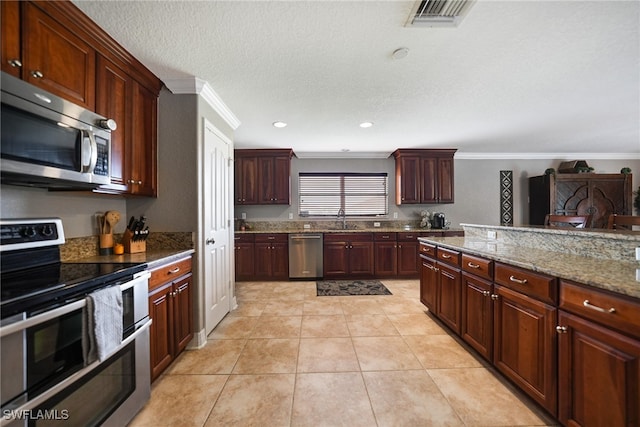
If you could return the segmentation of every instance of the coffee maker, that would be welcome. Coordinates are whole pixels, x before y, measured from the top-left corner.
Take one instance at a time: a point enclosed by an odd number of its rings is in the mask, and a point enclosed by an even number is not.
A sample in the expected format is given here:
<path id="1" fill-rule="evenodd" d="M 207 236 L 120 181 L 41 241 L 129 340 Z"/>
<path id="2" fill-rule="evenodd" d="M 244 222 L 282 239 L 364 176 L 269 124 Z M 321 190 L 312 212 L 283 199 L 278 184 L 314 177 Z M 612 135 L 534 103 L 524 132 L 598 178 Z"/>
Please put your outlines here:
<path id="1" fill-rule="evenodd" d="M 432 217 L 432 228 L 435 229 L 444 229 L 446 224 L 445 215 L 444 213 L 434 213 Z"/>

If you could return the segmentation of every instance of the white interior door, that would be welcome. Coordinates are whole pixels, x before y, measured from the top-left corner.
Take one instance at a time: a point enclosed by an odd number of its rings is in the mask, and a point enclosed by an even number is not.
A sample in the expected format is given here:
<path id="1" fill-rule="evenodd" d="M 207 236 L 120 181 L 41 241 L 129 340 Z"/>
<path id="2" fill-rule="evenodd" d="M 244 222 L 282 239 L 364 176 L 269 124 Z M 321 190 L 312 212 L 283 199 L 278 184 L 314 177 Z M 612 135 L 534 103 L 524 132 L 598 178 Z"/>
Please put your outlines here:
<path id="1" fill-rule="evenodd" d="M 205 301 L 205 328 L 207 336 L 230 310 L 231 302 L 232 271 L 231 222 L 231 191 L 233 187 L 231 180 L 231 166 L 230 161 L 232 146 L 231 142 L 213 126 L 210 122 L 204 119 L 204 146 L 202 154 L 203 168 L 202 202 L 201 223 L 203 225 L 201 238 L 205 242 L 200 242 L 201 252 L 203 259 L 203 274 L 201 278 L 204 287 Z"/>

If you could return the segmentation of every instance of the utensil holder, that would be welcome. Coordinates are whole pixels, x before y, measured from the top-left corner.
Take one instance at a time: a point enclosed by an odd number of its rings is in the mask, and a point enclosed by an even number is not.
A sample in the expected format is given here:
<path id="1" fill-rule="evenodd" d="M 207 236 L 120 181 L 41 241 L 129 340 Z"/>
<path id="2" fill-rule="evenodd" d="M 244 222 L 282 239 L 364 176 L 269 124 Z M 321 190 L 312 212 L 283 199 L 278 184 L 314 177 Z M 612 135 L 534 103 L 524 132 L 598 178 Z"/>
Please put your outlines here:
<path id="1" fill-rule="evenodd" d="M 126 229 L 122 241 L 124 248 L 125 252 L 133 254 L 134 253 L 139 253 L 146 252 L 146 241 L 144 240 L 133 241 L 134 234 L 128 229 Z"/>
<path id="2" fill-rule="evenodd" d="M 114 243 L 112 234 L 99 234 L 99 255 L 113 255 L 113 249 Z"/>

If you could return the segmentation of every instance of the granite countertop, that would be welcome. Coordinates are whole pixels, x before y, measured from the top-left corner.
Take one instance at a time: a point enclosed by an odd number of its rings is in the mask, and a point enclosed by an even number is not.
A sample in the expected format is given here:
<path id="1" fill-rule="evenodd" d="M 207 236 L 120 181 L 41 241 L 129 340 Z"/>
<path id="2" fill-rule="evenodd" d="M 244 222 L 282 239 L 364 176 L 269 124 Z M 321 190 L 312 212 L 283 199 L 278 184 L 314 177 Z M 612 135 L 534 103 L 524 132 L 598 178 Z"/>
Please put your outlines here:
<path id="1" fill-rule="evenodd" d="M 145 252 L 131 254 L 96 256 L 69 260 L 69 262 L 84 263 L 143 263 L 147 264 L 147 268 L 150 269 L 162 264 L 166 264 L 193 254 L 195 251 L 192 249 L 185 249 L 181 250 L 177 249 L 170 249 L 166 250 L 148 250 Z"/>
<path id="2" fill-rule="evenodd" d="M 373 228 L 355 228 L 337 229 L 331 228 L 309 229 L 281 230 L 246 230 L 244 231 L 236 230 L 234 234 L 254 234 L 277 233 L 297 234 L 302 233 L 363 233 L 380 232 L 384 233 L 399 232 L 411 232 L 418 233 L 429 232 L 442 233 L 450 231 L 460 232 L 464 230 L 460 229 L 435 229 L 419 228 L 375 227 Z"/>
<path id="3" fill-rule="evenodd" d="M 508 244 L 496 240 L 468 237 L 420 237 L 420 241 L 437 245 L 498 261 L 542 273 L 573 281 L 636 298 L 640 298 L 640 263 L 636 261 L 607 259 L 583 256 Z"/>

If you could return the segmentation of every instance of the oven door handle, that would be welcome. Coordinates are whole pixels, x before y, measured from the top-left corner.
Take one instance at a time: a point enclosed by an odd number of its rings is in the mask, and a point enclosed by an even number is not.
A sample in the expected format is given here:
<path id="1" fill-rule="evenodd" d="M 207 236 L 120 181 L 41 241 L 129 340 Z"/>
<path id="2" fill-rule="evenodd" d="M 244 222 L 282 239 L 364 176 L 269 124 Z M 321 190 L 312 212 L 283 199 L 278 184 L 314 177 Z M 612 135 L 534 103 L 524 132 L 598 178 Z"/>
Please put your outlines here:
<path id="1" fill-rule="evenodd" d="M 86 306 L 86 299 L 82 299 L 63 306 L 15 323 L 0 328 L 0 338 L 26 329 L 40 324 L 82 308 Z"/>
<path id="2" fill-rule="evenodd" d="M 98 360 L 85 367 L 75 373 L 34 398 L 24 403 L 19 407 L 13 408 L 7 406 L 2 408 L 3 411 L 10 410 L 19 413 L 33 409 L 45 402 L 50 398 L 89 373 L 100 366 L 103 362 Z M 106 356 L 105 361 L 124 348 L 139 337 L 143 333 L 148 330 L 152 323 L 152 319 L 148 319 L 138 326 L 135 332 L 125 339 L 122 342 L 118 347 Z M 3 427 L 14 421 L 5 417 L 0 417 L 0 427 Z"/>

